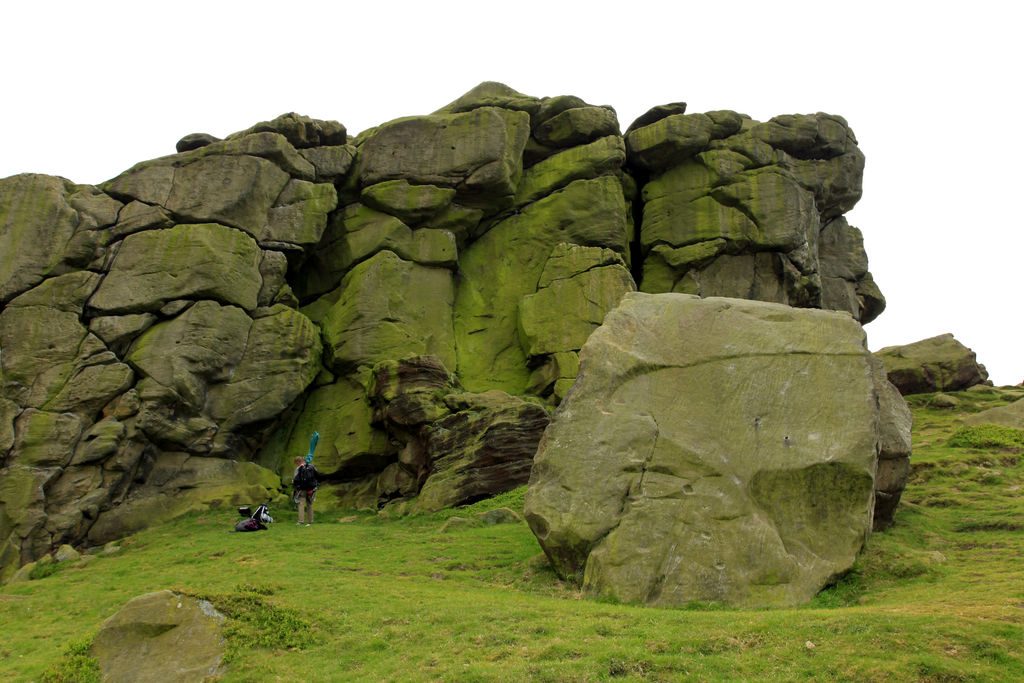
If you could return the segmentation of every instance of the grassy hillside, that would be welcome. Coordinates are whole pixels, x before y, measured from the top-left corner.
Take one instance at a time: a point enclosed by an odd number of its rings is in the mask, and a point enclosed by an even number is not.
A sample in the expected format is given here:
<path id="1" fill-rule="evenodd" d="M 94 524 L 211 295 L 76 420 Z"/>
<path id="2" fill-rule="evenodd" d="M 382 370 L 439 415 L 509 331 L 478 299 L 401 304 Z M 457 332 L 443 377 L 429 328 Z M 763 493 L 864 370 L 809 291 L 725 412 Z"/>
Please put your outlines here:
<path id="1" fill-rule="evenodd" d="M 398 519 L 340 512 L 320 514 L 312 527 L 297 527 L 293 510 L 272 510 L 279 521 L 263 534 L 231 534 L 233 509 L 194 515 L 124 540 L 118 552 L 58 565 L 59 571 L 32 581 L 0 587 L 0 680 L 90 680 L 90 660 L 79 655 L 102 621 L 135 595 L 166 588 L 208 597 L 231 617 L 229 665 L 222 681 L 312 680 L 401 681 L 791 680 L 948 681 L 1024 680 L 1024 448 L 1015 440 L 1023 433 L 957 432 L 957 417 L 1024 396 L 1022 389 L 979 389 L 953 394 L 959 405 L 938 409 L 931 395 L 910 397 L 916 423 L 912 478 L 892 529 L 874 536 L 854 571 L 804 609 L 736 610 L 696 604 L 683 609 L 656 609 L 589 600 L 554 577 L 526 524 L 441 529 L 447 518 L 501 505 L 521 506 L 522 489 L 465 511 Z"/>

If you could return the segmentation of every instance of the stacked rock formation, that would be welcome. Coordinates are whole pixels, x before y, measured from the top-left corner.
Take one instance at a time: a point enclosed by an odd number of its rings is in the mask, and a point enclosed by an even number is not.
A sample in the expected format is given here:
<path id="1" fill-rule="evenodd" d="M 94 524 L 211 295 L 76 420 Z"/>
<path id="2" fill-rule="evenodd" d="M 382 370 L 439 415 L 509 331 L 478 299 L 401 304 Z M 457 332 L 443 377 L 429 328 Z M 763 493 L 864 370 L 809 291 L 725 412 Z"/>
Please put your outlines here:
<path id="1" fill-rule="evenodd" d="M 686 115 L 684 103 L 654 109 L 632 125 L 626 136 L 629 162 L 643 181 L 640 245 L 643 256 L 642 291 L 653 292 L 671 291 L 709 296 L 727 296 L 846 311 L 864 324 L 875 318 L 884 308 L 884 299 L 869 274 L 860 231 L 850 226 L 842 215 L 860 199 L 864 158 L 844 118 L 829 115 L 781 116 L 762 124 L 728 110 Z"/>
<path id="2" fill-rule="evenodd" d="M 96 187 L 36 174 L 0 179 L 0 576 L 62 544 L 102 543 L 188 509 L 271 498 L 289 481 L 291 457 L 304 453 L 312 430 L 321 434 L 316 463 L 328 481 L 321 496 L 342 506 L 373 506 L 415 498 L 427 509 L 466 502 L 526 483 L 533 452 L 549 417 L 577 378 L 579 350 L 623 295 L 635 289 L 729 295 L 842 310 L 865 322 L 881 311 L 882 299 L 870 280 L 859 235 L 840 216 L 859 198 L 862 157 L 845 122 L 827 115 L 782 117 L 761 125 L 733 112 L 686 115 L 681 104 L 653 109 L 622 136 L 614 110 L 570 96 L 532 98 L 497 83 L 484 83 L 435 113 L 391 121 L 352 138 L 341 124 L 288 113 L 220 140 L 204 133 L 185 136 L 172 156 L 146 161 Z"/>

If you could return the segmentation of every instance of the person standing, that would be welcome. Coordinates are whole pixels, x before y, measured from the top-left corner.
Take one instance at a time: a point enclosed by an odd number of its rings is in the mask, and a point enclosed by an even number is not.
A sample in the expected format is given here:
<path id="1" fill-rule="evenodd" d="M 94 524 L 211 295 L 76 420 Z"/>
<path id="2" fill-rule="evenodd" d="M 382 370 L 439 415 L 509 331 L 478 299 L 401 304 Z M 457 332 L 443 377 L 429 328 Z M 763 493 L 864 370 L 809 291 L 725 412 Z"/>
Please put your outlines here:
<path id="1" fill-rule="evenodd" d="M 296 467 L 293 477 L 293 500 L 297 503 L 298 515 L 298 525 L 310 526 L 314 521 L 313 504 L 318 486 L 318 472 L 312 462 L 312 458 L 308 457 L 304 460 L 301 456 L 297 456 L 294 460 Z"/>

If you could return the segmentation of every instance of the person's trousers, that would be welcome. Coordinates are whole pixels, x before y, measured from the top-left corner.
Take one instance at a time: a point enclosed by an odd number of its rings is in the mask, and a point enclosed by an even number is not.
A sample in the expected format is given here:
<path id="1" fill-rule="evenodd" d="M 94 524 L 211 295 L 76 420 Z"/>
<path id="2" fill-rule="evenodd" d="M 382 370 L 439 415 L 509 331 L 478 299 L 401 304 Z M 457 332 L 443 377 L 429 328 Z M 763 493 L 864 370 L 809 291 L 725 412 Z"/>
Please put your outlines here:
<path id="1" fill-rule="evenodd" d="M 312 500 L 309 500 L 305 494 L 300 494 L 298 502 L 298 522 L 313 523 L 314 514 L 313 511 L 313 504 Z"/>

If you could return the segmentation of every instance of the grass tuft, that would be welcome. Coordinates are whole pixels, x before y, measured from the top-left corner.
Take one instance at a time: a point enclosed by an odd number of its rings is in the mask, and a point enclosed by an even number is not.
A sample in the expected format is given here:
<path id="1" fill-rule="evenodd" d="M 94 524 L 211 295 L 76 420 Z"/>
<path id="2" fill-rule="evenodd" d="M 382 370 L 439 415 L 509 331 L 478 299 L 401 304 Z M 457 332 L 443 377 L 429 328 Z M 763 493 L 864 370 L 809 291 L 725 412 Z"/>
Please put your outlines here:
<path id="1" fill-rule="evenodd" d="M 60 660 L 50 665 L 40 679 L 44 683 L 99 683 L 101 679 L 101 671 L 98 661 L 89 655 L 89 651 L 92 641 L 92 636 L 85 638 L 81 638 L 71 641 L 66 648 Z"/>
<path id="2" fill-rule="evenodd" d="M 1024 430 L 992 424 L 980 425 L 960 428 L 948 439 L 948 446 L 963 448 L 989 449 L 996 448 L 1015 448 L 1024 447 Z"/>
<path id="3" fill-rule="evenodd" d="M 220 612 L 228 618 L 224 633 L 227 644 L 225 663 L 236 660 L 250 648 L 300 650 L 309 645 L 321 641 L 316 625 L 297 610 L 278 606 L 267 601 L 279 588 L 273 586 L 243 583 L 238 585 L 231 593 L 192 594 L 196 598 L 208 600 Z"/>

